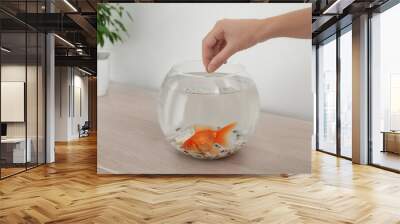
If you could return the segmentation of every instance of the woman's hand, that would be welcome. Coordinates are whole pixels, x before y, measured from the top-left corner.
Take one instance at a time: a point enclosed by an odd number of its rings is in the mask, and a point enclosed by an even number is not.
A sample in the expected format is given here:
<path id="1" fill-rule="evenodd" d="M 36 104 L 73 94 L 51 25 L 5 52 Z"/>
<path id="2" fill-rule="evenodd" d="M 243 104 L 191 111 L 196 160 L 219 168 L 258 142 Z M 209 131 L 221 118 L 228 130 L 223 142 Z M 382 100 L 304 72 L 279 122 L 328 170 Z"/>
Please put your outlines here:
<path id="1" fill-rule="evenodd" d="M 258 43 L 260 38 L 258 34 L 261 30 L 262 20 L 254 19 L 225 19 L 217 22 L 211 31 L 206 36 L 203 40 L 202 47 L 203 57 L 203 63 L 208 73 L 209 72 L 213 72 L 229 59 L 228 58 L 237 52 L 248 48 Z"/>
<path id="2" fill-rule="evenodd" d="M 206 36 L 203 40 L 202 45 L 202 59 L 207 72 L 214 72 L 234 54 L 239 51 L 246 49 L 266 40 L 273 38 L 281 37 L 302 38 L 306 39 L 311 38 L 311 8 L 306 8 L 304 9 L 295 11 L 281 15 L 264 19 L 226 19 L 218 21 L 210 32 Z"/>

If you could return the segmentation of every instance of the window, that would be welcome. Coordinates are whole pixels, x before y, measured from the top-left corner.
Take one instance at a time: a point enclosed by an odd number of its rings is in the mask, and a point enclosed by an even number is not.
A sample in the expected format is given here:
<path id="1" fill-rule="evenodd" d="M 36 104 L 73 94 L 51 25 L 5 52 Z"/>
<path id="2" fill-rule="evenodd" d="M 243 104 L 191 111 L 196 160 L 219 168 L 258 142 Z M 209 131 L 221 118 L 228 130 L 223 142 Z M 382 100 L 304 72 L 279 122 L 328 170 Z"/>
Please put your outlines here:
<path id="1" fill-rule="evenodd" d="M 318 136 L 317 141 L 317 146 L 318 150 L 334 154 L 350 159 L 352 156 L 352 26 L 349 25 L 333 36 L 319 44 L 317 59 L 318 70 L 317 89 L 317 104 L 318 108 L 317 127 Z"/>
<path id="2" fill-rule="evenodd" d="M 345 157 L 352 158 L 352 38 L 351 25 L 340 37 L 340 123 L 340 154 Z"/>
<path id="3" fill-rule="evenodd" d="M 319 45 L 318 52 L 318 99 L 318 143 L 318 149 L 324 151 L 332 153 L 336 153 L 336 38 L 324 44 Z"/>
<path id="4" fill-rule="evenodd" d="M 1 95 L 0 99 L 1 129 L 0 160 L 0 178 L 4 178 L 37 166 L 45 162 L 45 62 L 46 55 L 45 48 L 45 35 L 34 28 L 27 25 L 13 17 L 12 14 L 7 14 L 0 11 L 0 17 L 8 23 L 0 23 L 0 45 L 1 49 L 0 66 L 0 89 Z M 31 2 L 21 2 L 18 2 L 18 13 L 39 13 L 44 2 L 37 1 Z M 8 7 L 15 4 L 11 2 L 5 2 L 1 1 L 0 6 Z"/>
<path id="5" fill-rule="evenodd" d="M 400 6 L 399 4 L 381 13 L 373 15 L 371 19 L 371 38 L 372 42 L 371 57 L 372 62 L 371 79 L 370 118 L 371 122 L 370 129 L 370 136 L 372 143 L 370 153 L 370 160 L 372 164 L 396 170 L 400 170 L 400 65 L 399 61 L 400 43 L 400 33 L 397 28 L 400 20 Z"/>

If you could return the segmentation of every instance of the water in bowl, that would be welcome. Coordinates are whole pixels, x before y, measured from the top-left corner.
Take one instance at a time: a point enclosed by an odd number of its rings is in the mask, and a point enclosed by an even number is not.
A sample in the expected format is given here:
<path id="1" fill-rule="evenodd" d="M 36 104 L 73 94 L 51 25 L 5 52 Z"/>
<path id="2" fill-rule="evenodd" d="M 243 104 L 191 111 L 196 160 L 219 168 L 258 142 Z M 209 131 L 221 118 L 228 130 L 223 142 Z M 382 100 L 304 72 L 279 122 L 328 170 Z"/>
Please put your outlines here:
<path id="1" fill-rule="evenodd" d="M 219 73 L 191 72 L 193 73 L 176 74 L 166 79 L 163 84 L 160 96 L 159 109 L 159 118 L 161 127 L 166 136 L 167 140 L 179 151 L 197 158 L 204 159 L 219 159 L 233 154 L 243 147 L 246 143 L 250 134 L 254 131 L 255 125 L 259 112 L 259 103 L 257 90 L 253 81 L 247 77 L 226 73 Z"/>

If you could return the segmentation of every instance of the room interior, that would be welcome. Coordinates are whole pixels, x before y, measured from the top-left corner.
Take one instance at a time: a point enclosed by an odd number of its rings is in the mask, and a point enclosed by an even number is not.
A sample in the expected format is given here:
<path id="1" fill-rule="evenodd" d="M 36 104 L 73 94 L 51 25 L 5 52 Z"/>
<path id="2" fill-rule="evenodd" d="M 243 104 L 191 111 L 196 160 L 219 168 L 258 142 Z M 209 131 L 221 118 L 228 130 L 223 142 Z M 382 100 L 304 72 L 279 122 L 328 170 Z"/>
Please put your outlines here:
<path id="1" fill-rule="evenodd" d="M 7 51 L 2 50 L 1 61 L 1 128 L 2 133 L 1 146 L 1 177 L 5 177 L 37 166 L 44 163 L 45 159 L 45 135 L 44 130 L 45 126 L 44 111 L 45 105 L 44 101 L 45 95 L 45 77 L 43 71 L 45 61 L 44 56 L 44 35 L 32 30 L 28 30 L 23 33 L 17 31 L 13 32 L 1 33 L 1 44 L 6 46 Z"/>
<path id="2" fill-rule="evenodd" d="M 394 169 L 399 170 L 400 158 L 399 154 L 400 144 L 400 135 L 399 102 L 400 94 L 399 90 L 400 84 L 400 70 L 395 56 L 400 49 L 395 42 L 399 36 L 398 32 L 394 32 L 391 28 L 394 24 L 394 21 L 398 21 L 400 18 L 398 11 L 398 5 L 384 13 L 377 15 L 371 19 L 371 25 L 373 29 L 372 36 L 371 50 L 376 52 L 372 57 L 373 66 L 372 67 L 372 90 L 371 103 L 372 111 L 371 115 L 372 125 L 372 162 L 381 166 L 389 167 Z"/>
<path id="3" fill-rule="evenodd" d="M 367 76 L 366 83 L 360 87 L 365 89 L 364 112 L 366 129 L 364 142 L 370 142 L 365 147 L 366 154 L 364 159 L 366 164 L 394 171 L 399 170 L 400 158 L 398 151 L 400 147 L 398 139 L 398 100 L 399 96 L 397 74 L 399 70 L 395 55 L 399 47 L 396 41 L 399 34 L 392 29 L 394 22 L 399 20 L 399 6 L 395 5 L 388 9 L 382 4 L 376 10 L 368 11 L 367 28 L 367 37 L 364 48 L 367 56 L 365 61 Z M 352 111 L 352 107 L 358 105 L 353 102 L 355 98 L 353 88 L 359 88 L 357 83 L 360 79 L 355 78 L 354 55 L 353 50 L 359 48 L 356 44 L 354 36 L 358 35 L 354 30 L 354 17 L 352 22 L 346 16 L 341 19 L 342 22 L 337 30 L 326 30 L 321 33 L 330 33 L 324 36 L 320 34 L 313 39 L 314 46 L 313 54 L 316 59 L 316 99 L 317 112 L 315 120 L 317 137 L 316 142 L 317 150 L 341 157 L 356 162 L 359 158 L 354 159 L 353 156 L 358 156 L 357 147 L 352 147 L 354 130 L 351 123 L 362 116 Z"/>
<path id="4" fill-rule="evenodd" d="M 117 1 L 39 0 L 5 0 L 0 2 L 0 75 L 1 125 L 0 170 L 0 222 L 8 223 L 83 222 L 110 223 L 114 222 L 159 223 L 253 223 L 398 223 L 400 203 L 396 198 L 400 197 L 400 114 L 400 70 L 397 54 L 400 50 L 400 32 L 395 28 L 400 18 L 400 2 L 395 0 L 294 0 L 239 1 L 250 2 L 312 3 L 313 57 L 314 131 L 313 136 L 311 174 L 270 176 L 195 176 L 161 176 L 97 175 L 97 145 L 97 83 L 95 30 L 96 24 L 96 2 L 136 2 L 132 0 Z"/>
<path id="5" fill-rule="evenodd" d="M 53 23 L 45 23 L 46 19 L 37 17 L 31 18 L 30 16 L 40 16 L 51 10 L 55 16 L 60 11 L 74 11 L 67 4 L 56 1 L 2 1 L 0 5 L 1 31 L 0 37 L 1 49 L 1 125 L 2 141 L 1 147 L 0 180 L 50 162 L 54 162 L 54 142 L 63 141 L 70 141 L 88 135 L 89 130 L 95 132 L 96 119 L 92 118 L 96 107 L 95 100 L 96 91 L 95 64 L 95 59 L 90 57 L 90 52 L 93 56 L 96 51 L 91 48 L 82 34 L 82 28 L 76 24 L 72 27 L 64 26 L 59 26 L 59 17 L 53 19 Z M 53 72 L 57 74 L 54 78 L 52 86 L 48 81 L 49 74 Z M 51 47 L 47 32 L 56 32 L 51 40 Z M 92 6 L 87 3 L 82 4 L 89 11 L 93 11 Z M 49 123 L 54 124 L 54 129 L 48 130 Z M 51 86 L 53 96 L 48 96 L 49 90 Z M 55 104 L 50 113 L 48 109 L 51 104 Z M 54 120 L 49 122 L 49 116 L 54 116 Z M 51 142 L 48 133 L 52 133 Z M 91 103 L 87 102 L 91 96 Z M 53 150 L 45 150 L 52 147 Z M 68 22 L 73 22 L 71 18 Z"/>

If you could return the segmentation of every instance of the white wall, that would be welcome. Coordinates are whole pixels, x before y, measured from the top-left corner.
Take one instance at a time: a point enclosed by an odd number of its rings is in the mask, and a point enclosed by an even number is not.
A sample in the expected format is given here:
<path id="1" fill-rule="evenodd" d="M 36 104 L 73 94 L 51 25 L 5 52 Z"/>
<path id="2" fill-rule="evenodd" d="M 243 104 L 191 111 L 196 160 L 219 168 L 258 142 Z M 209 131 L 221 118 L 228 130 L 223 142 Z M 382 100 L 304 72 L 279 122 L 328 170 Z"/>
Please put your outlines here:
<path id="1" fill-rule="evenodd" d="M 43 81 L 44 75 L 41 67 L 22 64 L 13 64 L 3 64 L 1 67 L 1 82 L 24 82 L 26 86 L 26 108 L 24 105 L 19 108 L 14 108 L 2 107 L 2 112 L 9 110 L 8 112 L 15 113 L 26 113 L 26 121 L 18 122 L 7 122 L 7 137 L 12 138 L 16 137 L 19 138 L 27 136 L 29 140 L 30 144 L 32 160 L 36 162 L 36 158 L 39 158 L 39 163 L 43 163 L 45 158 L 44 154 L 45 147 L 44 136 L 45 132 L 44 127 L 45 123 L 43 110 L 45 105 L 44 104 L 45 97 L 44 96 Z M 24 90 L 20 90 L 20 94 L 24 94 Z M 7 95 L 2 95 L 2 98 L 7 98 Z M 17 109 L 21 111 L 11 111 Z M 2 90 L 2 94 L 4 94 L 3 89 Z"/>
<path id="2" fill-rule="evenodd" d="M 25 65 L 11 64 L 6 64 L 1 66 L 1 81 L 12 81 L 25 82 L 26 84 L 26 72 L 27 70 L 32 71 L 33 67 L 30 66 L 26 67 Z M 24 137 L 25 135 L 25 122 L 8 122 L 7 125 L 7 133 L 8 137 Z M 2 110 L 6 110 L 6 108 L 2 108 Z M 28 74 L 32 74 L 29 71 Z M 21 109 L 24 111 L 24 108 Z M 2 96 L 2 98 L 4 97 L 6 96 Z"/>
<path id="3" fill-rule="evenodd" d="M 67 141 L 79 138 L 78 137 L 78 124 L 83 125 L 84 122 L 88 120 L 88 78 L 75 68 L 72 74 L 72 67 L 56 67 L 55 94 L 55 141 Z M 79 111 L 78 107 L 72 105 L 76 103 L 75 105 L 80 104 L 75 97 L 75 103 L 73 90 L 78 90 L 80 87 L 81 93 L 82 117 Z"/>
<path id="4" fill-rule="evenodd" d="M 217 20 L 224 18 L 263 18 L 277 15 L 301 8 L 310 7 L 311 4 L 195 4 L 147 4 L 121 4 L 132 14 L 133 22 L 125 19 L 130 34 L 123 44 L 118 44 L 113 47 L 108 45 L 104 48 L 111 51 L 111 81 L 124 82 L 155 89 L 159 88 L 164 77 L 172 65 L 188 60 L 201 60 L 201 40 L 213 26 Z M 313 104 L 311 76 L 311 40 L 307 40 L 284 38 L 279 38 L 261 44 L 245 51 L 239 53 L 231 58 L 230 62 L 243 64 L 247 69 L 257 84 L 261 99 L 261 103 L 263 110 L 279 114 L 287 115 L 312 121 L 313 115 Z"/>
<path id="5" fill-rule="evenodd" d="M 55 141 L 64 141 L 68 140 L 68 110 L 68 86 L 69 84 L 68 67 L 56 67 L 55 70 L 55 127 Z"/>
<path id="6" fill-rule="evenodd" d="M 71 134 L 72 138 L 77 138 L 79 137 L 79 133 L 77 128 L 78 124 L 82 126 L 86 120 L 87 122 L 88 120 L 88 80 L 87 76 L 81 76 L 82 72 L 74 75 L 74 86 L 76 96 L 74 96 L 75 98 L 75 105 L 73 109 L 76 112 L 72 114 L 71 125 L 72 129 L 71 130 Z M 79 93 L 78 94 L 78 90 L 80 90 L 80 95 L 81 95 L 80 99 L 77 97 Z M 78 107 L 80 106 L 82 111 L 80 112 Z M 79 100 L 81 101 L 79 104 Z M 75 72 L 77 71 L 76 69 Z"/>
<path id="7" fill-rule="evenodd" d="M 37 106 L 36 103 L 36 88 L 27 88 L 28 93 L 27 94 L 27 107 L 30 103 L 34 102 L 31 108 L 27 108 L 27 116 L 28 124 L 25 122 L 7 122 L 7 137 L 24 137 L 26 131 L 24 126 L 28 125 L 28 136 L 36 132 L 36 123 L 37 117 L 35 112 Z M 28 66 L 15 64 L 5 64 L 7 65 L 2 65 L 1 70 L 1 81 L 6 81 L 4 82 L 11 81 L 26 82 L 26 74 L 28 77 L 28 81 L 30 85 L 36 85 L 36 81 L 30 76 L 36 76 L 36 67 L 32 66 Z M 1 109 L 6 111 L 6 108 Z M 24 110 L 24 108 L 21 109 Z"/>

